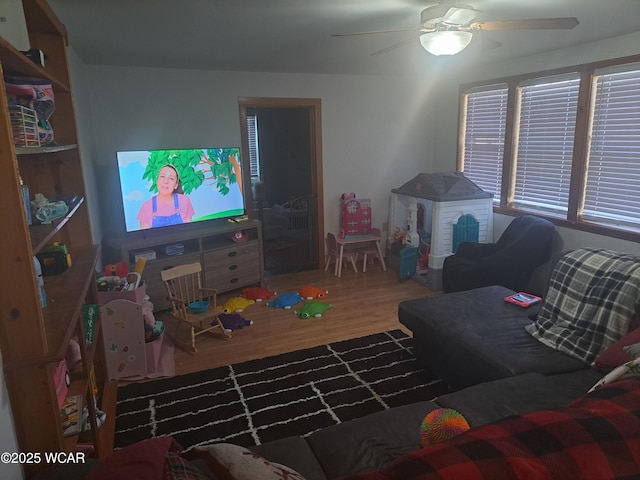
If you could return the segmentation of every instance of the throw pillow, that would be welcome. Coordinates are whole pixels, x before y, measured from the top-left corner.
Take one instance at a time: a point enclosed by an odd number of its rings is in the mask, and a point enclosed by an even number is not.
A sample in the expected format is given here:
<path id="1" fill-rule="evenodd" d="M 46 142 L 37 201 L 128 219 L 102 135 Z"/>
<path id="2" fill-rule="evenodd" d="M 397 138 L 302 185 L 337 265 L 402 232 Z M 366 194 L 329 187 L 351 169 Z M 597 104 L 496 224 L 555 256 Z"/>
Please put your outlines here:
<path id="1" fill-rule="evenodd" d="M 182 448 L 172 437 L 164 436 L 135 443 L 116 451 L 108 457 L 102 460 L 87 476 L 85 480 L 111 480 L 116 479 L 147 480 L 157 480 L 162 478 L 165 470 L 165 458 L 168 451 L 179 452 Z"/>
<path id="2" fill-rule="evenodd" d="M 634 344 L 640 343 L 640 328 L 637 328 L 629 333 L 613 344 L 594 361 L 593 367 L 598 370 L 604 373 L 608 372 L 621 365 L 629 361 L 633 360 L 633 357 L 624 351 L 624 347 Z"/>
<path id="3" fill-rule="evenodd" d="M 623 349 L 626 353 L 634 358 L 640 358 L 640 343 L 635 343 L 637 344 L 630 345 L 623 348 Z"/>
<path id="4" fill-rule="evenodd" d="M 640 376 L 640 358 L 635 358 L 635 359 L 617 367 L 602 378 L 587 392 L 590 393 L 604 386 L 620 380 L 634 376 Z"/>
<path id="5" fill-rule="evenodd" d="M 279 464 L 271 462 L 243 447 L 237 445 L 225 443 L 221 443 L 195 448 L 194 451 L 201 456 L 215 476 L 223 480 L 281 480 L 285 478 L 289 480 L 304 480 L 303 476 L 290 468 Z"/>
<path id="6" fill-rule="evenodd" d="M 205 474 L 190 462 L 177 453 L 173 452 L 168 452 L 165 458 L 166 462 L 163 480 L 212 480 L 211 477 Z"/>

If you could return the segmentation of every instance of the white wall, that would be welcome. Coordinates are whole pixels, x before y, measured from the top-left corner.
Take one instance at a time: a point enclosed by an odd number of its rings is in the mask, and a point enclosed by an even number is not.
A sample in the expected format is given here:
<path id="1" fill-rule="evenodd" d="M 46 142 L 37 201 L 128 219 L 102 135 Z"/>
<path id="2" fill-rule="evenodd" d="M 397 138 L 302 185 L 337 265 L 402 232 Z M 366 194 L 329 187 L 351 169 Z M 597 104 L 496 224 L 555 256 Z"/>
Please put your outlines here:
<path id="1" fill-rule="evenodd" d="M 565 49 L 523 58 L 501 64 L 490 64 L 482 68 L 477 66 L 467 71 L 455 71 L 448 81 L 443 81 L 438 91 L 438 106 L 439 118 L 436 124 L 434 155 L 430 162 L 435 171 L 446 171 L 455 170 L 457 151 L 459 88 L 460 84 L 488 79 L 492 79 L 530 72 L 535 72 L 638 54 L 638 46 L 640 42 L 640 32 L 596 42 L 585 46 Z M 630 242 L 565 228 L 557 228 L 559 236 L 559 246 L 566 250 L 586 246 L 605 248 L 632 253 L 640 253 L 640 243 Z M 503 230 L 514 217 L 499 215 L 495 215 L 494 224 L 494 238 L 498 239 Z"/>
<path id="2" fill-rule="evenodd" d="M 98 192 L 97 185 L 98 180 L 96 173 L 93 150 L 94 143 L 93 124 L 90 98 L 92 93 L 88 88 L 88 83 L 85 79 L 85 66 L 73 50 L 69 48 L 68 57 L 71 79 L 71 83 L 74 99 L 74 104 L 78 129 L 78 144 L 83 165 L 83 173 L 85 182 L 86 200 L 89 209 L 91 233 L 94 243 L 100 243 L 102 238 L 102 231 L 100 221 Z"/>
<path id="3" fill-rule="evenodd" d="M 116 150 L 240 145 L 240 130 L 238 96 L 320 98 L 322 103 L 325 231 L 337 231 L 339 219 L 339 196 L 344 192 L 355 192 L 359 197 L 373 198 L 373 222 L 379 226 L 387 220 L 389 191 L 418 174 L 433 168 L 427 160 L 433 157 L 432 119 L 429 114 L 434 84 L 416 79 L 389 77 L 247 73 L 99 66 L 85 66 L 87 90 L 91 92 L 90 99 L 95 140 L 94 155 L 99 182 L 104 231 L 108 233 L 110 224 L 119 229 L 122 221 L 118 193 L 116 158 Z"/>

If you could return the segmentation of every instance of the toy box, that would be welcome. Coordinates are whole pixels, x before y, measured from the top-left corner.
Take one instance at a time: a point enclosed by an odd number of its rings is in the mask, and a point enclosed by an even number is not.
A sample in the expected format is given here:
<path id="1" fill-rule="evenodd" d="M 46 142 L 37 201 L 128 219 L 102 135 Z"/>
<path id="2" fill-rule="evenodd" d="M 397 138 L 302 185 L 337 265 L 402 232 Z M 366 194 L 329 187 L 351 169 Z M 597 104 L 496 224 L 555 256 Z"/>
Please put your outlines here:
<path id="1" fill-rule="evenodd" d="M 104 305 L 113 300 L 119 299 L 123 299 L 131 301 L 137 303 L 141 303 L 144 299 L 146 294 L 144 281 L 142 281 L 137 289 L 128 291 L 98 291 L 97 293 L 98 305 Z"/>

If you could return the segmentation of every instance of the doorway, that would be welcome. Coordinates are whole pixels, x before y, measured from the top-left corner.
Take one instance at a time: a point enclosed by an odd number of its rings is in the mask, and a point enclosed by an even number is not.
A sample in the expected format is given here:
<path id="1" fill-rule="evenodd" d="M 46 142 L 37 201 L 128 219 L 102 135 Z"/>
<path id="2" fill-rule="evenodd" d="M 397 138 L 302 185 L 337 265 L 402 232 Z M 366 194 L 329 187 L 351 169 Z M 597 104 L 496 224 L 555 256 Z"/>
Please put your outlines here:
<path id="1" fill-rule="evenodd" d="M 239 97 L 243 159 L 251 159 L 251 168 L 244 168 L 245 184 L 251 185 L 251 201 L 248 205 L 249 215 L 262 221 L 265 275 L 270 275 L 317 269 L 324 255 L 323 206 L 321 135 L 321 106 L 318 99 L 260 98 Z"/>

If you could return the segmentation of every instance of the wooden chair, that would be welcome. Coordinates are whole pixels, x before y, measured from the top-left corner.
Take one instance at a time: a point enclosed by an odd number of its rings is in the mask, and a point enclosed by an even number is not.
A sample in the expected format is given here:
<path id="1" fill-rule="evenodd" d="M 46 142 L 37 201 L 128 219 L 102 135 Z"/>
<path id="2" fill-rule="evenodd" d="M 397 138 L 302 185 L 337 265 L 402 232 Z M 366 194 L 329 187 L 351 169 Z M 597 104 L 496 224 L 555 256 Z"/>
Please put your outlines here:
<path id="1" fill-rule="evenodd" d="M 372 242 L 369 246 L 359 249 L 358 252 L 363 255 L 363 262 L 362 269 L 363 273 L 366 273 L 366 268 L 368 263 L 373 263 L 374 259 L 377 258 L 383 270 L 386 270 L 382 259 L 380 256 L 380 252 L 376 243 Z M 379 228 L 373 228 L 371 232 L 374 236 L 380 237 L 381 233 Z"/>
<path id="2" fill-rule="evenodd" d="M 332 258 L 335 263 L 334 275 L 338 277 L 339 267 L 339 260 L 340 252 L 339 247 L 336 241 L 336 236 L 332 233 L 328 233 L 326 241 L 327 245 L 327 249 L 325 267 L 325 271 L 327 270 Z M 350 262 L 353 268 L 355 273 L 358 273 L 356 262 L 357 258 L 357 253 L 358 252 L 344 249 L 342 258 L 343 262 Z"/>
<path id="3" fill-rule="evenodd" d="M 224 328 L 217 316 L 216 306 L 217 298 L 217 290 L 203 287 L 201 283 L 201 264 L 198 262 L 190 264 L 177 266 L 166 270 L 161 271 L 161 277 L 165 285 L 168 297 L 171 304 L 172 314 L 178 321 L 172 338 L 177 346 L 192 354 L 196 353 L 195 337 L 219 328 L 226 338 L 232 336 Z M 189 304 L 196 301 L 209 301 L 209 307 L 203 313 L 194 313 L 189 309 Z M 178 331 L 185 323 L 190 329 L 190 343 L 179 340 Z"/>

